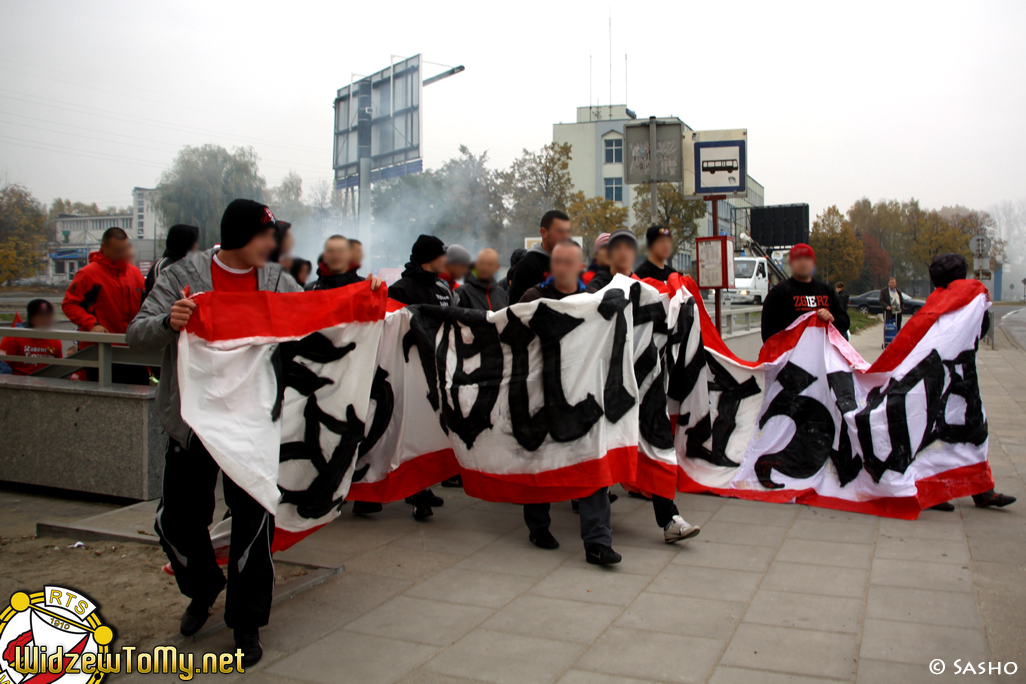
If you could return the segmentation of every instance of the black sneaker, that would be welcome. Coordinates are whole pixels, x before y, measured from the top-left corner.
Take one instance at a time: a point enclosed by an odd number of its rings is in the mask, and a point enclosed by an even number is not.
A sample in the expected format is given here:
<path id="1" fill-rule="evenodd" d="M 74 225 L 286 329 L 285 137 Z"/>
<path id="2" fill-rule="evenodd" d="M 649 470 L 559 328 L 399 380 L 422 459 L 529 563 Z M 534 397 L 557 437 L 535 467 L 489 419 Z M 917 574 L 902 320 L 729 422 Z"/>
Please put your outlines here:
<path id="1" fill-rule="evenodd" d="M 610 504 L 611 504 L 618 500 L 618 495 L 610 491 L 608 494 Z"/>
<path id="2" fill-rule="evenodd" d="M 946 512 L 951 512 L 955 511 L 955 506 L 950 502 L 943 502 L 933 506 L 929 508 L 932 510 L 936 510 Z"/>
<path id="3" fill-rule="evenodd" d="M 578 513 L 579 513 L 579 501 L 576 499 L 571 499 L 571 504 L 573 512 Z"/>
<path id="4" fill-rule="evenodd" d="M 444 499 L 433 494 L 430 489 L 425 489 L 405 499 L 405 502 L 412 505 L 422 507 L 440 507 L 444 505 Z"/>
<path id="5" fill-rule="evenodd" d="M 234 629 L 234 640 L 236 649 L 241 650 L 242 654 L 241 663 L 244 669 L 248 668 L 260 661 L 263 653 L 257 629 Z"/>
<path id="6" fill-rule="evenodd" d="M 209 616 L 210 608 L 213 602 L 206 599 L 193 599 L 184 612 L 180 624 L 180 633 L 184 636 L 191 636 L 195 634 L 203 627 Z"/>
<path id="7" fill-rule="evenodd" d="M 462 478 L 460 474 L 453 477 L 448 479 L 441 482 L 441 486 L 445 488 L 463 488 Z"/>
<path id="8" fill-rule="evenodd" d="M 621 555 L 616 552 L 610 547 L 599 544 L 590 544 L 586 546 L 586 561 L 590 564 L 603 565 L 608 565 L 620 563 L 622 559 Z"/>
<path id="9" fill-rule="evenodd" d="M 418 521 L 423 521 L 432 516 L 433 516 L 433 510 L 430 506 L 426 506 L 415 503 L 413 511 L 413 517 Z"/>
<path id="10" fill-rule="evenodd" d="M 353 505 L 353 515 L 365 515 L 379 513 L 383 510 L 382 504 L 377 502 L 373 502 L 355 501 Z"/>
<path id="11" fill-rule="evenodd" d="M 559 543 L 547 528 L 538 532 L 529 534 L 529 539 L 531 543 L 540 548 L 548 550 L 553 550 L 559 548 Z"/>
<path id="12" fill-rule="evenodd" d="M 980 508 L 993 507 L 1003 507 L 1011 504 L 1015 502 L 1017 498 L 1006 495 L 990 490 L 990 491 L 973 497 L 975 505 Z"/>
<path id="13" fill-rule="evenodd" d="M 627 493 L 629 497 L 634 498 L 640 499 L 648 501 L 651 501 L 651 497 L 646 496 L 638 492 L 632 490 L 628 490 Z"/>

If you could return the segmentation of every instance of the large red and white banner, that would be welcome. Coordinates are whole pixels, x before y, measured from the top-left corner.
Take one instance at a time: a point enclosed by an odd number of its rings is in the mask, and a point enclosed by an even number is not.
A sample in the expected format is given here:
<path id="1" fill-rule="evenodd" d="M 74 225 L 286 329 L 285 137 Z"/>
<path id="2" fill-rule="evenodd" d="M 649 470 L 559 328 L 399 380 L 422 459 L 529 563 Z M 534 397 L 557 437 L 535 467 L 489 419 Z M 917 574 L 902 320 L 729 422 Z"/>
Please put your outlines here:
<path id="1" fill-rule="evenodd" d="M 309 293 L 207 293 L 196 296 L 197 309 L 179 343 L 179 381 L 184 417 L 225 472 L 276 516 L 278 549 L 334 518 L 345 500 L 393 502 L 459 473 L 469 495 L 493 501 L 522 503 L 565 500 L 620 481 L 669 498 L 681 490 L 781 502 L 790 501 L 910 519 L 937 502 L 986 490 L 993 485 L 987 463 L 987 428 L 974 367 L 980 326 L 988 305 L 981 285 L 965 280 L 933 295 L 876 363 L 869 366 L 835 330 L 810 314 L 768 342 L 757 364 L 737 359 L 719 338 L 690 281 L 674 276 L 668 286 L 618 277 L 601 292 L 515 305 L 497 312 L 426 306 L 401 307 L 365 284 Z"/>

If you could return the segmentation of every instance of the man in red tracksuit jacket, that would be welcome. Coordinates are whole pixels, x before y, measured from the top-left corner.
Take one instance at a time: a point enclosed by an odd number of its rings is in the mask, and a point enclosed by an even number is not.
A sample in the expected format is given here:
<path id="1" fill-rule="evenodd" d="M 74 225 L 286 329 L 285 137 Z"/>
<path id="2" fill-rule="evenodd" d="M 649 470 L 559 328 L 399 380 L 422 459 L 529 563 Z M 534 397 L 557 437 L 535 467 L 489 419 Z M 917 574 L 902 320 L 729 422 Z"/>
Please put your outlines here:
<path id="1" fill-rule="evenodd" d="M 128 236 L 122 228 L 112 227 L 103 233 L 100 250 L 89 255 L 89 264 L 77 272 L 63 299 L 62 311 L 82 331 L 95 332 L 124 333 L 140 309 L 145 290 L 145 281 L 139 269 L 127 261 L 132 251 Z M 137 384 L 147 384 L 145 368 L 132 366 L 117 366 L 112 373 L 114 382 Z M 96 379 L 97 369 L 88 369 L 87 378 Z"/>

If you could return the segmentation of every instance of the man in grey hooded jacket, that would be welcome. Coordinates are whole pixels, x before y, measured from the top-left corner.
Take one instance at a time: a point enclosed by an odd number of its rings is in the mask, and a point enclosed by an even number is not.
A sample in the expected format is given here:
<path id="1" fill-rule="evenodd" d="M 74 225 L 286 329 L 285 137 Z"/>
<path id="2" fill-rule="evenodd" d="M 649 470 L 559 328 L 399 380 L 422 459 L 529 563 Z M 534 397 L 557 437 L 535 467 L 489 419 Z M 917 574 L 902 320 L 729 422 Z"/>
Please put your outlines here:
<path id="1" fill-rule="evenodd" d="M 156 397 L 158 416 L 168 436 L 161 502 L 154 525 L 182 593 L 192 599 L 181 620 L 182 635 L 195 634 L 206 621 L 211 606 L 227 581 L 217 563 L 208 531 L 214 512 L 214 492 L 219 466 L 182 418 L 177 372 L 178 338 L 196 306 L 188 295 L 211 291 L 250 291 L 299 292 L 303 289 L 277 264 L 266 261 L 275 244 L 275 219 L 266 206 L 249 200 L 234 200 L 227 208 L 221 221 L 221 249 L 191 253 L 161 272 L 137 316 L 128 327 L 126 337 L 130 348 L 147 351 L 163 349 L 160 380 Z M 234 629 L 236 647 L 243 651 L 243 666 L 255 664 L 263 654 L 257 630 L 268 622 L 274 578 L 271 548 L 275 518 L 227 476 L 223 478 L 224 497 L 233 518 L 227 582 L 230 587 L 225 608 L 225 623 Z"/>

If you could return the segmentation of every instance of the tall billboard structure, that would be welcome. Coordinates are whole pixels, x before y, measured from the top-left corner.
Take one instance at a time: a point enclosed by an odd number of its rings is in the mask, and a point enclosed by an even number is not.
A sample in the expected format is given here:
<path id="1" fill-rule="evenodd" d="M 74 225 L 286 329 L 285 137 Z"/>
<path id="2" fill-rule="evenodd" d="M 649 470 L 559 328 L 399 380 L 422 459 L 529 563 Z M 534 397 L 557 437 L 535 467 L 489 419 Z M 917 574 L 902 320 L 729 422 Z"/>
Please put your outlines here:
<path id="1" fill-rule="evenodd" d="M 359 229 L 363 240 L 369 239 L 370 201 L 370 182 L 420 172 L 423 167 L 421 151 L 422 124 L 420 108 L 423 84 L 420 54 L 406 59 L 395 61 L 387 68 L 365 77 L 353 80 L 349 85 L 339 89 L 334 102 L 335 114 L 333 164 L 336 189 L 359 188 Z"/>

